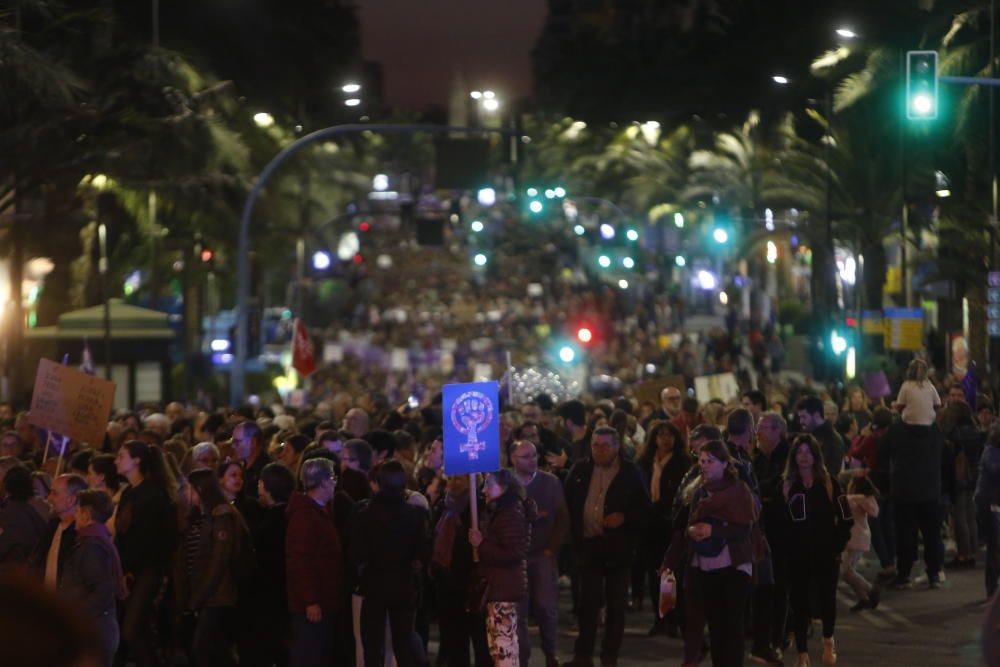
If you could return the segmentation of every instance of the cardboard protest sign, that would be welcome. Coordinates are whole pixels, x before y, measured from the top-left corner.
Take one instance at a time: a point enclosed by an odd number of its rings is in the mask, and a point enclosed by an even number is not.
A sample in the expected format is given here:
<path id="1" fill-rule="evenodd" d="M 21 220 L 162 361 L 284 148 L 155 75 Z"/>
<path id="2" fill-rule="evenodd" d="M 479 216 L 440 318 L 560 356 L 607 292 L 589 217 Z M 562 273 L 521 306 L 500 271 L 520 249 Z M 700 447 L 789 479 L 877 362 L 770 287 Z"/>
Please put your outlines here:
<path id="1" fill-rule="evenodd" d="M 696 395 L 699 401 L 705 403 L 712 399 L 720 399 L 725 402 L 737 399 L 740 395 L 738 383 L 733 373 L 722 373 L 714 375 L 695 377 L 695 385 Z"/>
<path id="2" fill-rule="evenodd" d="M 41 359 L 37 370 L 30 410 L 29 422 L 36 426 L 70 437 L 97 447 L 102 444 L 111 412 L 116 384 L 46 359 Z"/>
<path id="3" fill-rule="evenodd" d="M 501 468 L 498 384 L 494 382 L 452 384 L 443 386 L 444 466 L 447 475 L 495 472 Z"/>

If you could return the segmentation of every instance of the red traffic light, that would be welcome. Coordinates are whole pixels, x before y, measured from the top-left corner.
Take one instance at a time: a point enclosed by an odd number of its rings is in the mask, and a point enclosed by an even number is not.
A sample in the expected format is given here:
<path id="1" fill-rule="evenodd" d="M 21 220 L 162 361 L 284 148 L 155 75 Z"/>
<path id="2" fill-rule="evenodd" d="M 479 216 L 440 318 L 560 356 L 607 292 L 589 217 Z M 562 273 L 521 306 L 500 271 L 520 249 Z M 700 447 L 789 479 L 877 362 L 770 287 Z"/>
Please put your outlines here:
<path id="1" fill-rule="evenodd" d="M 200 258 L 202 262 L 206 263 L 210 262 L 213 258 L 214 254 L 212 250 L 206 248 L 201 251 Z"/>
<path id="2" fill-rule="evenodd" d="M 363 261 L 363 257 L 360 253 L 353 255 L 353 260 L 354 264 L 361 264 Z"/>
<path id="3" fill-rule="evenodd" d="M 584 343 L 588 343 L 592 340 L 593 336 L 592 332 L 589 328 L 585 327 L 581 327 L 577 333 L 577 337 L 580 342 Z"/>
<path id="4" fill-rule="evenodd" d="M 370 222 L 365 221 L 360 223 L 359 228 L 360 232 L 367 232 L 370 230 L 371 226 Z"/>

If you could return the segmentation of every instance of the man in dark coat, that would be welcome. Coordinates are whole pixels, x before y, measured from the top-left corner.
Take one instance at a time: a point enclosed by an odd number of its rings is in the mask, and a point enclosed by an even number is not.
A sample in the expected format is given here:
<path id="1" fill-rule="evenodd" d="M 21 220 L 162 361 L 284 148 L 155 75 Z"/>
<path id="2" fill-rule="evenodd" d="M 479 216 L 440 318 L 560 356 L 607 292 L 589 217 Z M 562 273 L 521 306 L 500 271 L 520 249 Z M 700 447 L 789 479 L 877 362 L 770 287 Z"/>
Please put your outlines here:
<path id="1" fill-rule="evenodd" d="M 754 614 L 752 658 L 756 662 L 766 664 L 782 664 L 781 647 L 785 637 L 788 602 L 787 575 L 788 568 L 785 505 L 782 493 L 783 476 L 789 453 L 786 420 L 777 412 L 764 412 L 757 423 L 757 446 L 753 460 L 753 466 L 759 486 L 762 506 L 760 517 L 761 527 L 770 547 L 773 580 L 771 584 L 759 583 L 754 592 Z"/>
<path id="2" fill-rule="evenodd" d="M 291 615 L 293 639 L 290 664 L 294 667 L 326 667 L 331 663 L 332 639 L 335 614 L 341 611 L 343 576 L 343 556 L 340 537 L 328 505 L 335 494 L 335 476 L 333 462 L 323 458 L 308 459 L 303 465 L 300 476 L 304 493 L 295 493 L 289 502 L 286 544 L 286 579 L 289 611 Z"/>
<path id="3" fill-rule="evenodd" d="M 78 474 L 65 474 L 55 478 L 48 499 L 51 506 L 53 515 L 49 522 L 35 555 L 36 564 L 47 586 L 52 589 L 56 588 L 65 563 L 76 542 L 75 519 L 77 504 L 77 495 L 88 487 L 86 480 Z"/>
<path id="4" fill-rule="evenodd" d="M 603 426 L 595 431 L 591 443 L 591 455 L 575 464 L 567 478 L 565 489 L 571 524 L 573 547 L 577 556 L 581 586 L 578 617 L 580 633 L 575 645 L 573 660 L 566 664 L 572 667 L 583 667 L 591 664 L 602 602 L 606 609 L 606 627 L 601 649 L 601 663 L 606 667 L 617 665 L 617 660 L 624 634 L 624 622 L 631 568 L 638 536 L 651 503 L 640 473 L 633 463 L 624 460 L 617 431 Z"/>
<path id="5" fill-rule="evenodd" d="M 351 564 L 357 569 L 360 593 L 364 598 L 361 615 L 361 630 L 365 665 L 374 667 L 383 665 L 384 655 L 386 618 L 388 617 L 396 663 L 402 667 L 416 665 L 411 640 L 413 633 L 420 577 L 429 559 L 428 513 L 406 502 L 407 473 L 399 461 L 389 460 L 377 469 L 378 491 L 371 500 L 360 506 L 352 525 L 350 545 Z"/>
<path id="6" fill-rule="evenodd" d="M 804 432 L 810 433 L 819 443 L 823 456 L 825 466 L 830 476 L 836 479 L 843 468 L 843 460 L 847 449 L 841 437 L 836 431 L 831 422 L 825 420 L 823 400 L 815 396 L 808 396 L 799 400 L 796 406 L 796 410 L 800 425 Z"/>

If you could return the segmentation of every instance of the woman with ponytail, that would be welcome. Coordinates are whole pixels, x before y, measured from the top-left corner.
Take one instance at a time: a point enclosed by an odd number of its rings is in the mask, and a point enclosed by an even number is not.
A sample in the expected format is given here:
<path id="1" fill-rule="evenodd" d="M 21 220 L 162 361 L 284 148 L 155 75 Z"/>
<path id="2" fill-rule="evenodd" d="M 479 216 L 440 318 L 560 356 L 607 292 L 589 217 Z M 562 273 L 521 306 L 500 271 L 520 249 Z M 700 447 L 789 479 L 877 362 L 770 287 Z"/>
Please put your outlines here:
<path id="1" fill-rule="evenodd" d="M 177 484 L 158 447 L 138 440 L 127 441 L 119 450 L 116 461 L 117 472 L 128 481 L 130 487 L 123 492 L 117 512 L 115 538 L 129 591 L 124 607 L 122 627 L 123 658 L 131 657 L 139 667 L 146 667 L 160 664 L 153 637 L 154 604 L 177 545 L 178 522 L 176 507 Z"/>

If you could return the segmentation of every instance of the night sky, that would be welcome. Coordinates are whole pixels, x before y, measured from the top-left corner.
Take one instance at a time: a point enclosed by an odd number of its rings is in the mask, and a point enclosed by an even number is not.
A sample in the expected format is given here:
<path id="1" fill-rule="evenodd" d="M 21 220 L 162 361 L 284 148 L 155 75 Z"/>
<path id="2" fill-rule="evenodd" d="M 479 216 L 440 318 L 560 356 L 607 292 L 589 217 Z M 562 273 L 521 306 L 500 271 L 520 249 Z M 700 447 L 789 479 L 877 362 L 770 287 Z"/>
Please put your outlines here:
<path id="1" fill-rule="evenodd" d="M 546 0 L 361 0 L 360 5 L 363 56 L 382 65 L 386 103 L 404 108 L 419 109 L 431 104 L 446 105 L 453 73 L 461 71 L 470 90 L 492 88 L 503 101 L 530 94 L 532 85 L 530 55 L 546 15 Z"/>

